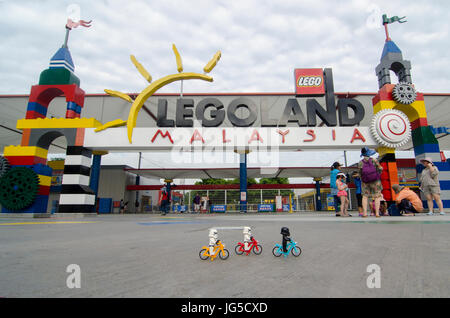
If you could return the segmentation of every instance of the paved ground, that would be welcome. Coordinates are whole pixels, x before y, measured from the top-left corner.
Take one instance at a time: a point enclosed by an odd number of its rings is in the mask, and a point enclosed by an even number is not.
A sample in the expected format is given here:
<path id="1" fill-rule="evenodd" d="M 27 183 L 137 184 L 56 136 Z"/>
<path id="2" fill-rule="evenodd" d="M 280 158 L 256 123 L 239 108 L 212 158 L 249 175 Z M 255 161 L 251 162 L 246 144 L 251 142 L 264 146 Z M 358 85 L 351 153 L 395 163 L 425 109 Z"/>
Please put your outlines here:
<path id="1" fill-rule="evenodd" d="M 330 214 L 323 215 L 307 214 L 213 215 L 111 215 L 98 217 L 37 219 L 0 218 L 0 297 L 236 297 L 450 297 L 450 215 L 403 217 L 336 218 Z M 234 227 L 250 225 L 255 236 L 263 244 L 263 253 L 259 255 L 239 256 L 234 253 L 234 245 L 243 239 L 242 230 L 220 230 L 219 235 L 231 253 L 228 260 L 201 261 L 198 256 L 200 248 L 208 243 L 208 228 L 213 227 Z M 294 239 L 299 242 L 303 252 L 300 257 L 276 258 L 271 253 L 272 247 L 281 240 L 280 230 L 281 226 L 288 226 Z M 78 264 L 81 270 L 81 288 L 69 289 L 65 283 L 70 274 L 65 271 L 70 264 Z M 381 270 L 380 276 L 381 288 L 367 288 L 367 278 L 372 274 L 366 271 L 369 264 L 377 264 Z"/>

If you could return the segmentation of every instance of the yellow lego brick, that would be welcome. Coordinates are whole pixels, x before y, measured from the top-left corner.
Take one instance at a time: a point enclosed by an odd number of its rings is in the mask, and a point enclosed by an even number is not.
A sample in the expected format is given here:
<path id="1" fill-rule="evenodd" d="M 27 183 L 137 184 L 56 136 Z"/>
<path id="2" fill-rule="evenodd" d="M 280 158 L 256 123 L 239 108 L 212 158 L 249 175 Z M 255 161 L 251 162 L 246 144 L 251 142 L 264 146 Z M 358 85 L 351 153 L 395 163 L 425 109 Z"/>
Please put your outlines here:
<path id="1" fill-rule="evenodd" d="M 427 117 L 425 105 L 424 101 L 419 100 L 412 103 L 408 105 L 397 103 L 394 101 L 380 101 L 373 106 L 373 110 L 374 114 L 382 110 L 387 109 L 396 109 L 401 111 L 406 114 L 411 123 L 419 118 L 425 118 Z"/>
<path id="2" fill-rule="evenodd" d="M 92 155 L 105 155 L 109 153 L 108 151 L 97 150 L 93 150 L 95 151 L 92 151 Z"/>
<path id="3" fill-rule="evenodd" d="M 395 148 L 379 147 L 377 150 L 378 153 L 380 157 L 382 157 L 387 154 L 395 154 Z"/>
<path id="4" fill-rule="evenodd" d="M 5 157 L 12 156 L 33 156 L 47 159 L 47 156 L 48 150 L 45 149 L 40 147 L 32 146 L 8 146 L 4 148 L 4 155 Z"/>
<path id="5" fill-rule="evenodd" d="M 64 165 L 65 161 L 63 160 L 55 160 L 51 161 L 48 161 L 47 164 L 49 166 L 54 170 L 62 170 L 64 169 Z"/>
<path id="6" fill-rule="evenodd" d="M 52 177 L 50 176 L 38 175 L 39 179 L 39 185 L 47 186 L 51 186 L 51 179 Z"/>
<path id="7" fill-rule="evenodd" d="M 380 111 L 386 109 L 392 109 L 396 107 L 397 105 L 397 103 L 395 101 L 391 100 L 381 100 L 373 106 L 373 113 L 375 114 Z"/>
<path id="8" fill-rule="evenodd" d="M 409 105 L 399 104 L 398 105 L 395 109 L 397 109 L 405 113 L 410 121 L 411 122 L 418 119 L 419 118 L 427 118 L 426 110 L 424 101 L 416 101 Z"/>
<path id="9" fill-rule="evenodd" d="M 17 129 L 28 129 L 26 128 L 34 129 L 57 128 L 95 128 L 102 125 L 101 123 L 94 118 L 39 118 L 35 119 L 21 119 L 17 121 Z"/>

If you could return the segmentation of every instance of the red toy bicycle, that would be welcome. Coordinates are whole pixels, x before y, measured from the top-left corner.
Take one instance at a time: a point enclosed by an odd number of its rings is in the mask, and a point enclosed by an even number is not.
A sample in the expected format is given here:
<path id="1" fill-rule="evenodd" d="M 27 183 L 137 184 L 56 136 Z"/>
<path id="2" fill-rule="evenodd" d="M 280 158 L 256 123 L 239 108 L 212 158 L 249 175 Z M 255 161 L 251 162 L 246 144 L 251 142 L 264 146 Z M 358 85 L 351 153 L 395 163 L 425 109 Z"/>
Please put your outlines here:
<path id="1" fill-rule="evenodd" d="M 260 255 L 262 252 L 262 247 L 254 237 L 252 237 L 254 236 L 250 237 L 250 241 L 248 244 L 248 249 L 245 249 L 245 243 L 239 242 L 238 243 L 235 248 L 235 251 L 237 255 L 241 255 L 244 253 L 246 253 L 246 255 L 249 255 L 252 250 L 256 255 Z"/>

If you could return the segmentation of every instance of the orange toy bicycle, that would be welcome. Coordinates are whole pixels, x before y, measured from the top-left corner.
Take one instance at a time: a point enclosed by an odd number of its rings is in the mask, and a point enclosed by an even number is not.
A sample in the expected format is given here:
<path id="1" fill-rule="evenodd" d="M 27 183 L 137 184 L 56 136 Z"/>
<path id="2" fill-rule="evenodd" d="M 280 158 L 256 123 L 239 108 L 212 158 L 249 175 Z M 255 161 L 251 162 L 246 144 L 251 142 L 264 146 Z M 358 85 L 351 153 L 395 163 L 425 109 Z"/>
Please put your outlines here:
<path id="1" fill-rule="evenodd" d="M 218 256 L 223 260 L 227 259 L 229 256 L 229 251 L 226 249 L 224 244 L 219 240 L 218 240 L 215 245 L 211 256 L 210 251 L 210 250 L 208 246 L 203 246 L 199 254 L 200 259 L 205 260 L 209 257 L 212 261 Z"/>
<path id="2" fill-rule="evenodd" d="M 199 255 L 200 259 L 205 260 L 209 258 L 213 261 L 218 255 L 221 259 L 226 260 L 229 256 L 229 252 L 218 238 L 217 228 L 211 228 L 209 232 L 209 247 L 205 246 L 204 245 L 199 253 Z"/>

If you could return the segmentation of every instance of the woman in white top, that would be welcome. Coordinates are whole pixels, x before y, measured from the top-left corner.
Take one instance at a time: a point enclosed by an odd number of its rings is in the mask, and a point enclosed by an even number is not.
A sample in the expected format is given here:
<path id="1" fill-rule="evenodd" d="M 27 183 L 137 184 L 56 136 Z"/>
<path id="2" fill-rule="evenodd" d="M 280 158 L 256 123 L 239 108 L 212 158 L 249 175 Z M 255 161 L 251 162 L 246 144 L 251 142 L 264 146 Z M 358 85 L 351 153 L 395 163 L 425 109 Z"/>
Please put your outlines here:
<path id="1" fill-rule="evenodd" d="M 440 188 L 438 176 L 439 174 L 438 168 L 434 165 L 429 157 L 424 157 L 426 158 L 420 160 L 421 164 L 426 168 L 422 171 L 419 183 L 420 181 L 420 188 L 423 192 L 427 200 L 429 212 L 428 215 L 433 215 L 433 198 L 436 203 L 439 209 L 440 215 L 445 215 L 443 208 L 443 204 L 440 195 Z"/>

